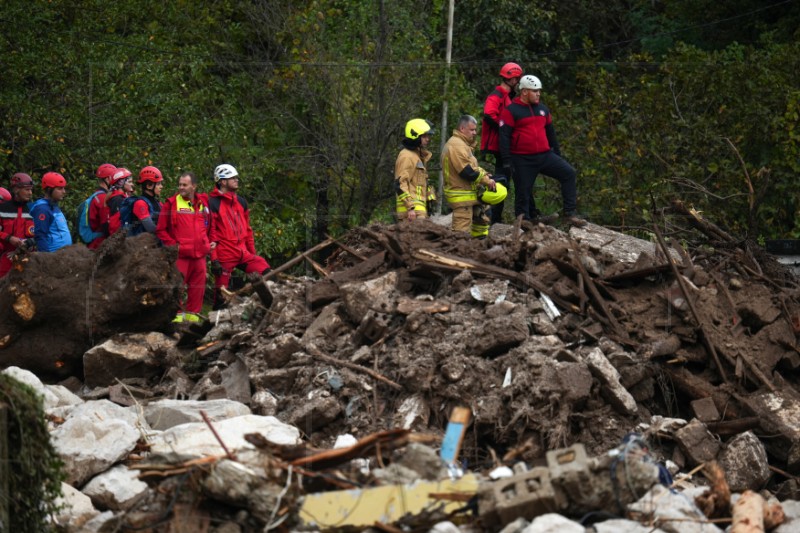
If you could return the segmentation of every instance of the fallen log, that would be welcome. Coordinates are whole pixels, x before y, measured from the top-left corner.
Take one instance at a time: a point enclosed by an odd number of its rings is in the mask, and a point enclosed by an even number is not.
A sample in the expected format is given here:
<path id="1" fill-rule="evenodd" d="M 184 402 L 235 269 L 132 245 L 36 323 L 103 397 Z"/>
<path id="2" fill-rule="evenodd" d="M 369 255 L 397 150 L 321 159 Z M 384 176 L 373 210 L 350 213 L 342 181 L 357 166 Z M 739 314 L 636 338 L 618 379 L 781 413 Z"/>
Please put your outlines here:
<path id="1" fill-rule="evenodd" d="M 122 330 L 129 332 L 148 332 L 168 329 L 177 311 L 183 280 L 175 265 L 177 249 L 161 246 L 153 235 L 145 234 L 129 239 L 123 233 L 119 233 L 106 240 L 98 250 L 93 251 L 81 245 L 70 246 L 53 253 L 34 252 L 20 259 L 0 283 L 0 367 L 17 366 L 30 370 L 45 378 L 61 378 L 71 375 L 82 377 L 82 357 L 88 349 Z"/>

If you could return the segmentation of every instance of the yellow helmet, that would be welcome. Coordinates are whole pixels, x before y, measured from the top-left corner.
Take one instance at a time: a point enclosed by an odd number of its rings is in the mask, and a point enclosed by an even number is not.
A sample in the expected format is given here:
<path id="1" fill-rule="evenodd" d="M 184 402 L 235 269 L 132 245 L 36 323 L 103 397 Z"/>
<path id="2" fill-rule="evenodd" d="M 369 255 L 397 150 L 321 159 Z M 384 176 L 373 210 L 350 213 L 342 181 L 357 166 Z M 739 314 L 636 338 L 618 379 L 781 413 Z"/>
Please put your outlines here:
<path id="1" fill-rule="evenodd" d="M 507 195 L 507 189 L 504 185 L 500 183 L 495 183 L 496 191 L 492 191 L 487 188 L 478 196 L 480 201 L 486 204 L 492 205 L 496 205 L 502 202 L 506 199 Z"/>
<path id="2" fill-rule="evenodd" d="M 407 122 L 405 129 L 405 137 L 410 140 L 416 140 L 423 134 L 432 135 L 435 133 L 432 123 L 424 119 L 416 118 Z"/>

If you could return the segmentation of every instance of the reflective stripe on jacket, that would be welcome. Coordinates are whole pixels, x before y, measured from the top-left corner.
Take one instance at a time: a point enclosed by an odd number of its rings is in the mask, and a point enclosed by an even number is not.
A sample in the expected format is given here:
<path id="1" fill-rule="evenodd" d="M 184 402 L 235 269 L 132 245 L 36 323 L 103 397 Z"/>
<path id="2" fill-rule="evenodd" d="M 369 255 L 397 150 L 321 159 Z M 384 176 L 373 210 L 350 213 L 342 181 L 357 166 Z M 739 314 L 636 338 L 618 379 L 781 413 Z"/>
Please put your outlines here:
<path id="1" fill-rule="evenodd" d="M 454 130 L 452 135 L 445 145 L 442 154 L 442 167 L 444 176 L 445 188 L 444 192 L 446 200 L 451 207 L 460 207 L 476 205 L 479 203 L 477 197 L 477 186 L 486 177 L 486 172 L 478 166 L 477 160 L 473 153 L 474 143 L 469 143 L 460 131 Z M 475 172 L 477 177 L 471 181 L 462 176 L 462 172 L 468 166 Z"/>
<path id="2" fill-rule="evenodd" d="M 209 210 L 207 204 L 207 196 L 203 194 L 196 195 L 193 203 L 184 199 L 181 195 L 177 194 L 164 202 L 158 221 L 156 235 L 165 246 L 171 246 L 178 245 L 178 257 L 189 259 L 198 259 L 206 256 L 210 252 L 209 229 Z"/>
<path id="3" fill-rule="evenodd" d="M 395 178 L 397 193 L 396 207 L 398 212 L 404 212 L 412 208 L 416 211 L 427 211 L 426 207 L 428 174 L 426 165 L 433 155 L 428 151 L 420 148 L 415 150 L 404 148 L 398 155 L 395 166 Z"/>

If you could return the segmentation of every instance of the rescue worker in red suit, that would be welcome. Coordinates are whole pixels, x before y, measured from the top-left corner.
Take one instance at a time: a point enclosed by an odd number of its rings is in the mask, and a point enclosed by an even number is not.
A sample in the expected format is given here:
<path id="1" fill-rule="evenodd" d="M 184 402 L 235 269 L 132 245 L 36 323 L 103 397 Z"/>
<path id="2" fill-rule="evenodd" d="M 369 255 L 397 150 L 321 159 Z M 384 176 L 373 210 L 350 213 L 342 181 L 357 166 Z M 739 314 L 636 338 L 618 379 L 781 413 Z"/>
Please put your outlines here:
<path id="1" fill-rule="evenodd" d="M 494 177 L 508 188 L 511 176 L 505 176 L 503 161 L 499 146 L 499 126 L 501 113 L 510 104 L 515 96 L 514 92 L 524 71 L 518 64 L 511 62 L 502 66 L 499 73 L 502 82 L 486 97 L 484 102 L 480 148 L 484 155 L 491 154 L 494 158 L 495 166 Z M 502 222 L 503 202 L 499 204 L 492 206 L 490 212 L 491 224 Z"/>
<path id="2" fill-rule="evenodd" d="M 33 247 L 34 223 L 29 211 L 28 204 L 32 198 L 33 180 L 27 173 L 17 173 L 12 176 L 10 184 L 11 188 L 11 199 L 0 203 L 0 268 L 0 277 L 5 276 L 12 268 L 11 254 L 21 246 L 25 248 Z"/>
<path id="3" fill-rule="evenodd" d="M 211 244 L 211 270 L 215 277 L 215 288 L 214 309 L 220 308 L 223 302 L 219 295 L 219 288 L 228 287 L 233 269 L 237 267 L 253 277 L 266 274 L 270 269 L 268 262 L 262 257 L 256 254 L 253 231 L 249 221 L 249 210 L 245 199 L 237 193 L 239 186 L 239 176 L 237 170 L 230 164 L 221 164 L 214 170 L 215 189 L 210 193 L 208 203 L 211 214 L 210 236 Z"/>
<path id="4" fill-rule="evenodd" d="M 133 204 L 132 209 L 131 223 L 128 229 L 128 236 L 134 236 L 144 232 L 155 233 L 158 219 L 161 208 L 161 204 L 159 200 L 159 195 L 163 187 L 163 178 L 159 169 L 153 166 L 146 166 L 140 170 L 138 183 L 142 186 L 142 195 L 137 198 Z"/>
<path id="5" fill-rule="evenodd" d="M 111 184 L 106 195 L 105 201 L 108 214 L 108 236 L 114 235 L 122 225 L 119 215 L 119 210 L 123 200 L 133 194 L 133 183 L 131 180 L 131 171 L 124 167 L 119 167 L 111 179 Z"/>
<path id="6" fill-rule="evenodd" d="M 89 226 L 93 232 L 97 232 L 103 234 L 86 245 L 90 249 L 97 249 L 100 245 L 108 236 L 108 221 L 109 215 L 106 206 L 106 196 L 108 192 L 111 180 L 118 169 L 115 165 L 105 163 L 98 167 L 95 174 L 99 182 L 97 193 L 89 204 L 88 215 Z"/>
<path id="7" fill-rule="evenodd" d="M 165 246 L 178 246 L 178 257 L 176 265 L 183 276 L 187 291 L 187 297 L 182 306 L 183 311 L 176 316 L 174 322 L 197 322 L 201 320 L 200 316 L 205 288 L 206 276 L 206 257 L 210 251 L 209 230 L 209 215 L 207 194 L 197 194 L 197 181 L 194 173 L 186 172 L 179 177 L 178 186 L 178 193 L 164 202 L 158 220 L 156 235 Z"/>

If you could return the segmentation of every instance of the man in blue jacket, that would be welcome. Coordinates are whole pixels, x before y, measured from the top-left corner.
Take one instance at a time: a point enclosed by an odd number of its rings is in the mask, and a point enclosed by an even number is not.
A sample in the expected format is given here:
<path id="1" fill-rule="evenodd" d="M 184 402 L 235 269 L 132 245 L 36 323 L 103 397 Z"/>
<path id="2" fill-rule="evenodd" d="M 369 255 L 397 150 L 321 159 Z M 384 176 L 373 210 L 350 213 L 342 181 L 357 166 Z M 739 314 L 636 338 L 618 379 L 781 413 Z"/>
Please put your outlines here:
<path id="1" fill-rule="evenodd" d="M 41 252 L 52 252 L 72 244 L 72 240 L 66 219 L 58 204 L 66 196 L 66 180 L 62 175 L 56 172 L 46 172 L 42 178 L 42 186 L 44 193 L 44 197 L 37 200 L 30 209 L 30 213 L 34 221 L 34 235 L 37 250 Z"/>

